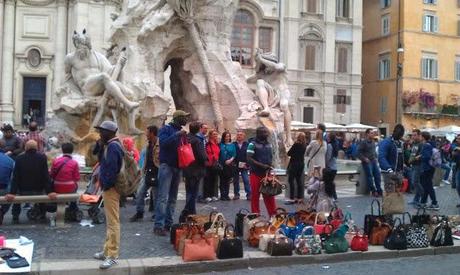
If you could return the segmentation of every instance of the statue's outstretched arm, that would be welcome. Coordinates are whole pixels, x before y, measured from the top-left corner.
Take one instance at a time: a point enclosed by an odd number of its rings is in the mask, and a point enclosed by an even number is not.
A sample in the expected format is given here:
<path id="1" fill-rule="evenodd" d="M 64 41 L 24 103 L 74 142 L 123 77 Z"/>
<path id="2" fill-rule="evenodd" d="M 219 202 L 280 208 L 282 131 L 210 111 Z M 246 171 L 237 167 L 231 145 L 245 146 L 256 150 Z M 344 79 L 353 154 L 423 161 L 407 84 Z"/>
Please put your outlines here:
<path id="1" fill-rule="evenodd" d="M 259 53 L 256 57 L 257 61 L 263 64 L 268 67 L 277 71 L 282 72 L 286 71 L 286 66 L 282 63 L 277 63 L 266 59 L 261 55 Z"/>

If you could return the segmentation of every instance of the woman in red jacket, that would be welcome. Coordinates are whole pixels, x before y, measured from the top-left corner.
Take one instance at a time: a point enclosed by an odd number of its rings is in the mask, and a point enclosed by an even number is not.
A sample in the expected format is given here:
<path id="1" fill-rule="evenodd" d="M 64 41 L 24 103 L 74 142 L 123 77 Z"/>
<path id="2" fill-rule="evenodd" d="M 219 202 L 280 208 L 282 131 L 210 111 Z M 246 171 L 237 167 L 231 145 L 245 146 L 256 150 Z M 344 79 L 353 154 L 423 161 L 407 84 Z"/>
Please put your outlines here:
<path id="1" fill-rule="evenodd" d="M 206 174 L 204 180 L 203 192 L 203 196 L 208 203 L 212 201 L 218 201 L 218 178 L 221 167 L 219 163 L 219 159 L 220 149 L 218 143 L 218 132 L 215 130 L 210 130 L 208 136 L 208 140 L 205 147 L 208 160 L 206 163 Z"/>

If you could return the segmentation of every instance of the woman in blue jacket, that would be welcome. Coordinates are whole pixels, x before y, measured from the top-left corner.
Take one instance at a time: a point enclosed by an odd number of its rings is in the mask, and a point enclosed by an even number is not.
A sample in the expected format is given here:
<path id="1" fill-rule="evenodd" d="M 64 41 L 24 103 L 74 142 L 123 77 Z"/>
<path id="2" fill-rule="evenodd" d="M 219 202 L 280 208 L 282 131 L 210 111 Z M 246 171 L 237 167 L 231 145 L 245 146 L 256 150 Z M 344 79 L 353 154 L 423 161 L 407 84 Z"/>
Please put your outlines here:
<path id="1" fill-rule="evenodd" d="M 421 199 L 421 203 L 420 207 L 429 210 L 439 210 L 438 201 L 437 203 L 435 191 L 433 187 L 433 178 L 435 170 L 435 167 L 432 166 L 430 162 L 433 154 L 433 146 L 430 142 L 431 138 L 430 134 L 427 132 L 422 132 L 422 149 L 420 159 L 421 157 L 421 174 L 420 181 L 423 188 L 424 192 Z M 430 196 L 431 202 L 430 206 L 426 207 L 427 197 Z"/>
<path id="2" fill-rule="evenodd" d="M 224 201 L 230 201 L 229 192 L 230 182 L 233 181 L 234 174 L 238 171 L 236 165 L 234 161 L 236 156 L 236 148 L 234 143 L 232 143 L 231 136 L 230 132 L 226 131 L 222 135 L 220 146 L 220 150 L 219 161 L 223 168 L 221 172 L 220 179 L 220 199 Z"/>

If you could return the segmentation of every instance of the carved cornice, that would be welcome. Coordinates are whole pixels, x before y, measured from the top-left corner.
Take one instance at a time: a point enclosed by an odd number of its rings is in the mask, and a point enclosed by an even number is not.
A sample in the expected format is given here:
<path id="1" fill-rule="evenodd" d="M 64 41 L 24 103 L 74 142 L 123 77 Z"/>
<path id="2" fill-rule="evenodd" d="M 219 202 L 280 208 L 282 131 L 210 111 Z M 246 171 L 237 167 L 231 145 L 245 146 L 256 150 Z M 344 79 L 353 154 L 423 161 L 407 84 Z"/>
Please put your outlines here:
<path id="1" fill-rule="evenodd" d="M 24 4 L 32 6 L 46 6 L 56 1 L 54 0 L 21 0 Z"/>

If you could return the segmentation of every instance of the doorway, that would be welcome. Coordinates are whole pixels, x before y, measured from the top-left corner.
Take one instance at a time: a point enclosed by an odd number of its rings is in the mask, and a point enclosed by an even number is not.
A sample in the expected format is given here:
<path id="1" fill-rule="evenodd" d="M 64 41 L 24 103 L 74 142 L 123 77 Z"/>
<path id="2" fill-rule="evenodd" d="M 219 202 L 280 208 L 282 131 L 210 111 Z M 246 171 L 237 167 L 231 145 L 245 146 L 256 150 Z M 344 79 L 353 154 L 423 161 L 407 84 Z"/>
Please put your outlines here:
<path id="1" fill-rule="evenodd" d="M 40 126 L 44 126 L 45 122 L 46 104 L 46 77 L 23 77 L 23 103 L 22 124 L 27 126 L 27 122 L 32 121 L 36 121 Z"/>

